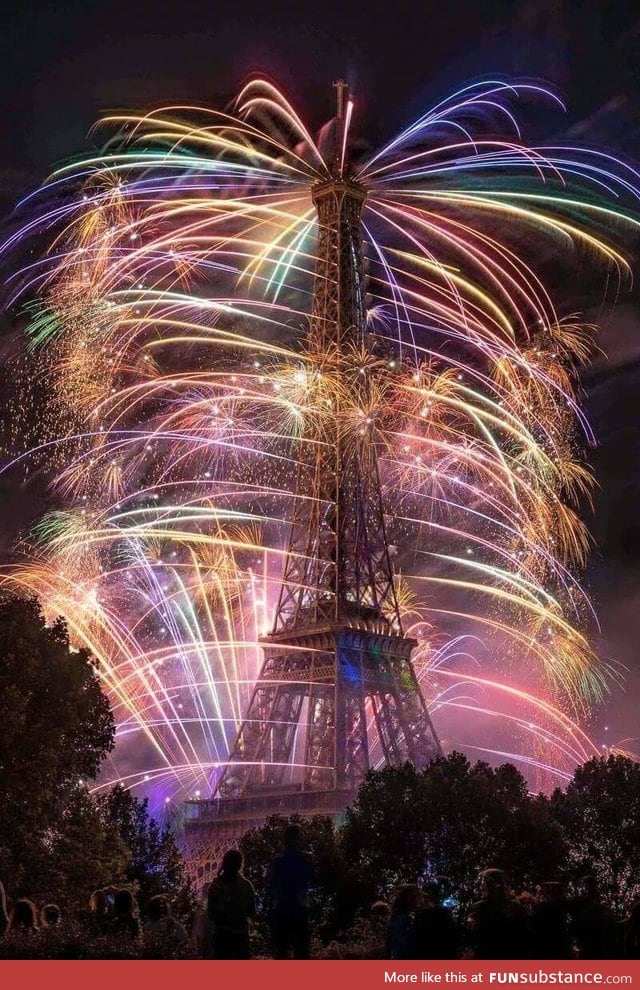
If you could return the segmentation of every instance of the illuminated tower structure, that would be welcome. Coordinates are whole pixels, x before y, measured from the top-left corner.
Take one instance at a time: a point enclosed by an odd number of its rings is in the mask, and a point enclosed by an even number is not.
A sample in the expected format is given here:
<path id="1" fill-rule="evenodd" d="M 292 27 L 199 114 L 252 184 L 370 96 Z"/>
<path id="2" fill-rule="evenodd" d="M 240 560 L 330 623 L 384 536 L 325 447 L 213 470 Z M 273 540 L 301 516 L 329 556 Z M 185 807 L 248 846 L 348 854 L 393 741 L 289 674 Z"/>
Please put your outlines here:
<path id="1" fill-rule="evenodd" d="M 340 406 L 346 402 L 349 410 L 368 407 L 369 369 L 378 359 L 365 331 L 361 213 L 367 189 L 350 179 L 344 167 L 345 84 L 338 83 L 335 153 L 330 177 L 311 189 L 319 223 L 311 318 L 307 346 L 318 379 L 333 379 L 331 406 L 315 423 L 313 415 L 300 444 L 296 496 L 285 567 L 272 631 L 261 641 L 265 658 L 245 717 L 212 799 L 186 802 L 186 854 L 203 880 L 224 847 L 271 814 L 339 814 L 347 806 L 372 763 L 372 754 L 395 766 L 409 760 L 421 768 L 442 751 L 409 656 L 417 642 L 403 635 L 381 493 L 375 445 L 366 422 L 356 425 Z"/>

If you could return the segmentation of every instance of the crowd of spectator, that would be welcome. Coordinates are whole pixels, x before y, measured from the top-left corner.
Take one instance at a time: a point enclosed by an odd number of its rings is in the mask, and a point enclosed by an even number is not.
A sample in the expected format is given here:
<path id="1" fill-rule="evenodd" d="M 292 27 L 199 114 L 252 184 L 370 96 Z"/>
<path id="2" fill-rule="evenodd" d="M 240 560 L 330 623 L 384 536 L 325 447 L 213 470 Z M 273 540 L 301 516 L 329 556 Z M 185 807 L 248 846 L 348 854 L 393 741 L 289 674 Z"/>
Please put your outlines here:
<path id="1" fill-rule="evenodd" d="M 488 868 L 479 877 L 479 899 L 465 912 L 443 879 L 422 885 L 406 884 L 398 888 L 389 902 L 382 900 L 373 903 L 359 930 L 367 932 L 360 950 L 361 957 L 400 960 L 457 959 L 640 959 L 640 901 L 634 905 L 625 921 L 616 921 L 600 896 L 595 878 L 587 877 L 579 894 L 569 897 L 562 882 L 543 882 L 535 892 L 511 893 L 504 871 Z M 87 909 L 67 918 L 56 903 L 47 903 L 39 910 L 29 897 L 8 898 L 0 882 L 0 946 L 5 957 L 124 958 L 165 958 L 250 959 L 256 955 L 252 932 L 258 915 L 256 890 L 243 873 L 243 855 L 235 848 L 225 853 L 217 877 L 208 886 L 199 909 L 188 925 L 173 916 L 170 896 L 159 894 L 140 905 L 133 889 L 109 887 L 92 892 Z M 313 858 L 303 849 L 303 834 L 300 825 L 289 825 L 284 831 L 282 852 L 273 860 L 260 904 L 270 935 L 269 948 L 256 954 L 282 959 L 308 959 L 312 955 L 313 935 L 310 918 L 315 878 Z M 334 942 L 330 950 L 316 953 L 325 958 L 350 957 L 344 946 Z"/>
<path id="2" fill-rule="evenodd" d="M 395 959 L 472 958 L 490 960 L 529 959 L 546 960 L 640 958 L 640 902 L 635 904 L 625 921 L 617 922 L 600 897 L 595 879 L 587 876 L 580 894 L 569 898 L 564 883 L 544 881 L 534 893 L 525 892 L 515 895 L 510 891 L 505 873 L 498 869 L 486 869 L 479 877 L 480 897 L 466 914 L 456 911 L 456 900 L 446 892 L 446 882 L 431 883 L 421 890 L 417 885 L 405 885 L 398 891 L 389 911 L 385 957 Z"/>

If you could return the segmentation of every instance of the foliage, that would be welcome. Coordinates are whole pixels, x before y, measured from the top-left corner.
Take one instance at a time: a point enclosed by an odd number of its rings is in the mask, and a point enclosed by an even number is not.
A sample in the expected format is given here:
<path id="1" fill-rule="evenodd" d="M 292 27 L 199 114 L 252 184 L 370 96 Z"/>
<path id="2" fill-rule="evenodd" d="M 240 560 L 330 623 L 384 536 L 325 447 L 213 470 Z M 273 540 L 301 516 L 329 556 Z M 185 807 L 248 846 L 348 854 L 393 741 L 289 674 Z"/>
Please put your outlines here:
<path id="1" fill-rule="evenodd" d="M 94 860 L 97 880 L 117 872 L 122 858 L 121 844 L 106 835 L 81 781 L 95 776 L 105 755 L 114 747 L 115 726 L 107 700 L 102 692 L 93 661 L 86 650 L 71 650 L 66 627 L 61 618 L 47 626 L 37 601 L 2 596 L 0 604 L 0 790 L 4 799 L 0 824 L 0 868 L 5 881 L 13 887 L 23 887 L 34 895 L 54 891 L 63 896 L 76 885 L 91 890 L 96 882 L 88 876 Z"/>
<path id="2" fill-rule="evenodd" d="M 490 866 L 504 868 L 517 888 L 555 877 L 566 855 L 561 831 L 550 815 L 546 799 L 529 795 L 524 777 L 509 763 L 495 769 L 480 761 L 472 766 L 462 754 L 454 753 L 431 764 L 424 772 L 418 772 L 410 763 L 400 768 L 387 767 L 369 773 L 347 815 L 342 839 L 345 855 L 357 868 L 359 875 L 368 880 L 370 897 L 385 896 L 395 885 L 446 876 L 460 901 L 468 904 L 476 893 L 478 872 Z"/>
<path id="3" fill-rule="evenodd" d="M 566 835 L 569 859 L 568 868 L 570 877 L 576 882 L 586 875 L 595 875 L 605 898 L 619 914 L 640 898 L 640 764 L 622 756 L 611 755 L 606 758 L 595 758 L 577 768 L 565 793 L 557 789 L 551 800 L 554 816 Z"/>
<path id="4" fill-rule="evenodd" d="M 60 927 L 40 929 L 34 932 L 11 932 L 0 940 L 0 959 L 72 959 L 111 960 L 156 958 L 149 954 L 147 941 L 126 939 L 115 935 L 98 937 L 76 921 L 64 918 Z M 189 939 L 185 944 L 178 946 L 164 942 L 162 958 L 175 959 L 197 958 L 196 945 Z"/>
<path id="5" fill-rule="evenodd" d="M 373 919 L 358 917 L 352 926 L 345 931 L 340 933 L 340 937 L 330 942 L 326 946 L 321 944 L 314 946 L 313 958 L 342 960 L 347 959 L 357 960 L 374 959 L 384 959 L 386 954 L 386 922 L 377 922 Z"/>
<path id="6" fill-rule="evenodd" d="M 56 823 L 55 829 L 51 829 L 47 859 L 42 865 L 41 882 L 35 885 L 31 882 L 30 891 L 34 896 L 47 894 L 46 899 L 67 905 L 86 905 L 91 892 L 100 887 L 121 882 L 124 878 L 129 851 L 117 832 L 105 818 L 85 787 L 78 787 L 70 796 Z"/>
<path id="7" fill-rule="evenodd" d="M 148 812 L 148 799 L 140 800 L 118 784 L 98 801 L 99 807 L 106 820 L 114 827 L 131 853 L 125 871 L 127 881 L 136 885 L 142 905 L 155 894 L 166 893 L 171 897 L 174 912 L 177 916 L 190 918 L 195 910 L 196 902 L 195 893 L 187 876 L 183 859 L 177 847 L 175 839 L 168 827 L 161 828 Z"/>

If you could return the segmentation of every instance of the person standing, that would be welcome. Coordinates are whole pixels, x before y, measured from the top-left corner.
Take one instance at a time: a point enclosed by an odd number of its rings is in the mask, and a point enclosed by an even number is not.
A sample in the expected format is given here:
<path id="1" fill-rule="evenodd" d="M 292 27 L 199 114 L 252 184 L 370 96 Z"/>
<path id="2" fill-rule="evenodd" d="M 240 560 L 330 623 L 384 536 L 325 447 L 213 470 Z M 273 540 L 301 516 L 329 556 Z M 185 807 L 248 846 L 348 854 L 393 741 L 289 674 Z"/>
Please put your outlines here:
<path id="1" fill-rule="evenodd" d="M 187 933 L 185 927 L 172 915 L 171 904 L 168 895 L 159 894 L 150 898 L 145 905 L 145 913 L 148 920 L 144 926 L 143 931 L 146 952 L 148 958 L 170 958 L 184 946 L 187 941 Z"/>
<path id="2" fill-rule="evenodd" d="M 425 886 L 419 898 L 415 912 L 414 929 L 415 953 L 412 958 L 419 959 L 453 959 L 457 957 L 459 938 L 457 925 L 450 908 L 445 906 L 442 888 L 439 882 L 433 881 Z"/>
<path id="3" fill-rule="evenodd" d="M 555 881 L 542 883 L 541 895 L 532 908 L 531 925 L 532 958 L 545 960 L 566 959 L 575 958 L 570 926 L 570 911 L 563 883 Z"/>
<path id="4" fill-rule="evenodd" d="M 571 928 L 577 945 L 579 959 L 597 960 L 611 958 L 614 927 L 612 915 L 601 898 L 596 877 L 591 874 L 584 879 L 582 893 L 575 898 L 570 906 L 572 922 Z"/>
<path id="5" fill-rule="evenodd" d="M 191 934 L 196 946 L 198 957 L 204 959 L 213 959 L 213 930 L 211 920 L 208 913 L 208 898 L 209 884 L 205 884 L 200 893 L 200 901 L 194 916 Z"/>
<path id="6" fill-rule="evenodd" d="M 213 928 L 213 945 L 214 957 L 218 959 L 251 959 L 249 923 L 256 913 L 255 892 L 252 883 L 242 874 L 243 856 L 239 850 L 233 849 L 225 853 L 218 876 L 209 886 L 207 901 L 207 912 Z"/>
<path id="7" fill-rule="evenodd" d="M 633 904 L 629 915 L 623 925 L 622 939 L 623 947 L 623 958 L 635 960 L 640 959 L 640 900 Z"/>
<path id="8" fill-rule="evenodd" d="M 125 943 L 129 941 L 136 942 L 140 937 L 141 929 L 137 911 L 136 902 L 132 893 L 128 888 L 118 889 L 114 896 L 112 913 L 108 921 L 107 934 Z"/>
<path id="9" fill-rule="evenodd" d="M 417 885 L 413 884 L 407 884 L 400 887 L 393 901 L 390 914 L 387 933 L 387 958 L 395 960 L 406 960 L 416 958 L 414 919 L 414 913 L 418 904 L 419 892 Z"/>
<path id="10" fill-rule="evenodd" d="M 291 824 L 284 831 L 284 851 L 272 862 L 267 887 L 267 896 L 271 925 L 275 959 L 286 959 L 292 954 L 294 959 L 308 959 L 310 951 L 309 907 L 310 892 L 314 881 L 314 870 L 310 855 L 302 850 L 303 833 L 299 825 Z"/>
<path id="11" fill-rule="evenodd" d="M 475 959 L 523 959 L 528 957 L 526 912 L 510 894 L 503 869 L 490 868 L 483 871 L 480 876 L 483 889 L 483 897 L 472 906 L 469 920 L 472 945 Z"/>

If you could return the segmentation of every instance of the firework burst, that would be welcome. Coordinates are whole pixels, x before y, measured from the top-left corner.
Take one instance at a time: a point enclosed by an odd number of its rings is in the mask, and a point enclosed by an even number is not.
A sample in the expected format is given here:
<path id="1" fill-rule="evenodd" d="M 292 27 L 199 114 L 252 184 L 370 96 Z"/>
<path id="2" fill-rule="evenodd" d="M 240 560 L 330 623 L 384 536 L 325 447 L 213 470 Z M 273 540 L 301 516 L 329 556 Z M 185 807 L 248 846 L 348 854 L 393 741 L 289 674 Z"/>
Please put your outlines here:
<path id="1" fill-rule="evenodd" d="M 13 258 L 35 241 L 39 251 L 9 279 L 10 305 L 22 311 L 30 380 L 45 397 L 38 414 L 19 418 L 27 452 L 14 434 L 11 467 L 46 464 L 60 509 L 44 517 L 20 547 L 20 559 L 3 574 L 5 584 L 40 597 L 48 613 L 66 616 L 73 639 L 94 652 L 119 723 L 116 776 L 134 785 L 149 781 L 164 794 L 209 793 L 234 739 L 258 665 L 260 636 L 270 628 L 284 562 L 301 444 L 330 444 L 337 420 L 345 442 L 377 454 L 403 615 L 420 642 L 415 664 L 446 745 L 474 745 L 459 728 L 489 722 L 494 743 L 476 748 L 561 778 L 596 749 L 574 721 L 601 699 L 614 672 L 588 643 L 594 614 L 577 578 L 590 544 L 579 510 L 593 483 L 582 452 L 591 435 L 578 404 L 576 373 L 594 347 L 595 329 L 556 307 L 544 283 L 542 257 L 567 268 L 581 255 L 622 284 L 631 270 L 616 241 L 633 226 L 638 175 L 628 166 L 600 152 L 524 145 L 512 107 L 527 97 L 557 99 L 538 86 L 488 82 L 468 87 L 435 107 L 374 154 L 355 162 L 350 147 L 351 101 L 341 147 L 330 123 L 316 141 L 280 90 L 262 79 L 249 82 L 228 112 L 182 107 L 105 118 L 99 128 L 111 134 L 103 151 L 60 169 L 23 205 L 3 251 Z M 366 325 L 373 345 L 338 355 L 308 333 L 318 231 L 311 190 L 337 171 L 367 190 L 363 210 Z"/>

